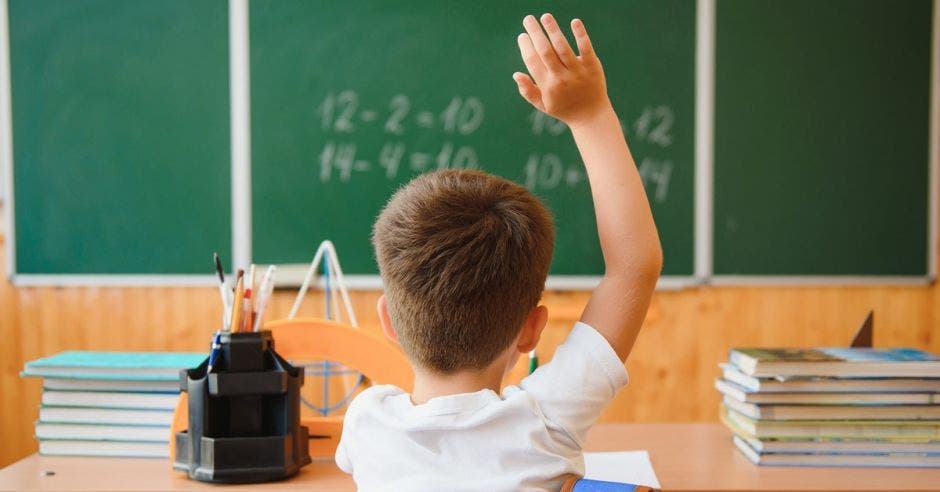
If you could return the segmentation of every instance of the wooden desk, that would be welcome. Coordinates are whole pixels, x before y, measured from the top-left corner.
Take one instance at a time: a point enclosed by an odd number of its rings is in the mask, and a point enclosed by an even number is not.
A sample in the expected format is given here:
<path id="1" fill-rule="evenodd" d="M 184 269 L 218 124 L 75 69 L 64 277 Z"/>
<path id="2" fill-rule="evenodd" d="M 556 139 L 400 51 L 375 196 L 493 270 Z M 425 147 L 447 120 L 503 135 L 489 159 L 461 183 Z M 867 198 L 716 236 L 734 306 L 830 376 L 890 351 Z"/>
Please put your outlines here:
<path id="1" fill-rule="evenodd" d="M 899 490 L 940 490 L 940 469 L 834 468 L 757 467 L 749 463 L 731 444 L 729 431 L 718 424 L 602 424 L 593 429 L 587 440 L 588 451 L 648 450 L 655 470 L 664 491 L 758 491 Z M 47 457 L 32 455 L 0 471 L 0 490 L 178 490 L 220 488 L 214 485 L 188 480 L 182 474 L 170 472 L 166 460 Z M 292 489 L 346 491 L 354 489 L 353 481 L 330 461 L 315 461 L 294 478 L 283 482 L 238 486 L 238 490 L 288 490 Z M 44 476 L 44 471 L 55 471 L 55 476 Z"/>

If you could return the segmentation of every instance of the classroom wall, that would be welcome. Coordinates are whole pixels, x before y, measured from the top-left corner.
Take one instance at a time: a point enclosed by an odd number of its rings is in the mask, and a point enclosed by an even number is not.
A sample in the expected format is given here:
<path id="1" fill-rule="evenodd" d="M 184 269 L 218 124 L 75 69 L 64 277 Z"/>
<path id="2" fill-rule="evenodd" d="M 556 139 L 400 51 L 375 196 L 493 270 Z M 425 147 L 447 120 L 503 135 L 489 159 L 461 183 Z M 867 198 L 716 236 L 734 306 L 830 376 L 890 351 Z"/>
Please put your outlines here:
<path id="1" fill-rule="evenodd" d="M 936 284 L 926 287 L 712 287 L 656 292 L 646 323 L 627 365 L 632 380 L 603 413 L 603 421 L 717 421 L 718 396 L 711 384 L 729 347 L 748 345 L 846 345 L 869 309 L 875 309 L 875 345 L 880 346 L 909 346 L 940 352 L 940 289 Z M 0 467 L 36 451 L 32 422 L 37 418 L 41 381 L 17 376 L 26 361 L 69 349 L 106 350 L 205 350 L 219 316 L 216 288 L 14 288 L 0 266 L 0 444 Z M 580 314 L 589 292 L 547 292 L 543 301 L 550 309 L 550 321 L 539 347 L 540 356 L 545 361 Z M 378 329 L 374 306 L 379 292 L 352 292 L 352 302 L 362 325 L 368 329 Z M 293 301 L 294 291 L 276 293 L 270 310 L 274 317 L 286 316 Z M 313 293 L 305 306 L 311 315 L 321 303 Z M 5 255 L 5 240 L 0 235 L 0 256 Z"/>

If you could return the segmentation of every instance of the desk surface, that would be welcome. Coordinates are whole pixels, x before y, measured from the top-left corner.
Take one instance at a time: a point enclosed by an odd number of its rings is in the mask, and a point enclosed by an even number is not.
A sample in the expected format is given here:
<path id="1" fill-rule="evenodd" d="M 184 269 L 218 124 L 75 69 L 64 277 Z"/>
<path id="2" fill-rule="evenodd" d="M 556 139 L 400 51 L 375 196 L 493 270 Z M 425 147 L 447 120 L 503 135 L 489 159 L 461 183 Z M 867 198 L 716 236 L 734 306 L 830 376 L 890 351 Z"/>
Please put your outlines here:
<path id="1" fill-rule="evenodd" d="M 798 491 L 849 490 L 940 490 L 940 469 L 836 468 L 755 467 L 732 446 L 729 431 L 718 424 L 603 424 L 595 427 L 588 436 L 586 447 L 588 451 L 648 450 L 656 473 L 664 491 L 744 491 L 787 490 Z M 188 480 L 182 474 L 170 472 L 167 460 L 51 457 L 32 455 L 0 471 L 0 489 L 37 490 L 175 490 L 219 488 L 213 485 Z M 238 490 L 247 489 L 285 490 L 292 489 L 345 491 L 354 489 L 353 481 L 330 461 L 316 461 L 291 480 L 265 484 L 238 486 Z M 52 471 L 55 475 L 45 476 L 45 471 Z"/>

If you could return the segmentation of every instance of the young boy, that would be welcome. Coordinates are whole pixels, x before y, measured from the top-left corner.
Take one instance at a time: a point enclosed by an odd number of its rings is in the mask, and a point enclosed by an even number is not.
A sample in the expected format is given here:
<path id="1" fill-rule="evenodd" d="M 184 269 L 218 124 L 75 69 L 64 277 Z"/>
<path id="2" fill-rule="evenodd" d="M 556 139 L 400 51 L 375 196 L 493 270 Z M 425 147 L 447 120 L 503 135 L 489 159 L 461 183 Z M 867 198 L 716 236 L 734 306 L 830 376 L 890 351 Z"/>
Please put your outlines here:
<path id="1" fill-rule="evenodd" d="M 644 319 L 662 264 L 661 247 L 643 186 L 607 94 L 603 71 L 583 24 L 578 19 L 571 22 L 579 53 L 576 57 L 552 15 L 544 14 L 539 21 L 527 15 L 518 43 L 528 74 L 513 73 L 521 95 L 536 108 L 566 123 L 574 136 L 589 177 L 606 271 L 580 319 L 552 359 L 519 384 L 500 391 L 501 380 L 520 355 L 534 348 L 547 321 L 547 308 L 538 304 L 552 257 L 554 231 L 551 217 L 539 200 L 519 185 L 480 172 L 451 170 L 420 176 L 396 193 L 375 222 L 373 240 L 385 290 L 377 308 L 384 332 L 403 347 L 416 373 L 411 395 L 394 386 L 376 386 L 363 391 L 349 407 L 335 462 L 353 476 L 360 490 L 558 490 L 567 478 L 584 474 L 582 447 L 585 435 L 606 404 L 628 382 L 624 366 Z"/>

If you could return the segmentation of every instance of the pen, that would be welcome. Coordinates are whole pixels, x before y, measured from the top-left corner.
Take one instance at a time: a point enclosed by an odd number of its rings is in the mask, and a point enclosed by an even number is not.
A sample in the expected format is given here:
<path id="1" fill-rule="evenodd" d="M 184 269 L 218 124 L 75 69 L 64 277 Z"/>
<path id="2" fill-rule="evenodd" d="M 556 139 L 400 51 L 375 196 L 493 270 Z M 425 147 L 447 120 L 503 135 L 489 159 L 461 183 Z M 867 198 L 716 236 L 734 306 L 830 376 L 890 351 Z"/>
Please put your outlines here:
<path id="1" fill-rule="evenodd" d="M 216 331 L 213 337 L 211 345 L 211 349 L 208 362 L 207 369 L 207 373 L 211 372 L 217 360 L 221 345 L 221 331 Z"/>
<path id="2" fill-rule="evenodd" d="M 229 319 L 227 314 L 229 305 L 228 302 L 229 295 L 226 293 L 225 282 L 222 264 L 219 256 L 216 251 L 214 254 L 214 261 L 216 270 L 219 280 L 219 291 L 222 304 L 222 318 L 223 328 L 226 332 L 230 330 L 228 323 Z"/>
<path id="3" fill-rule="evenodd" d="M 255 320 L 251 331 L 258 332 L 261 326 L 263 315 L 272 294 L 274 285 L 274 274 L 276 270 L 276 266 L 270 264 L 262 278 L 257 295 Z"/>

